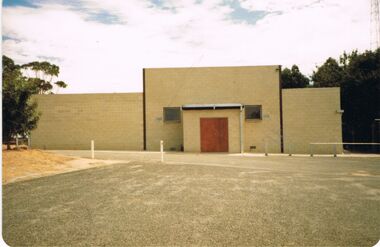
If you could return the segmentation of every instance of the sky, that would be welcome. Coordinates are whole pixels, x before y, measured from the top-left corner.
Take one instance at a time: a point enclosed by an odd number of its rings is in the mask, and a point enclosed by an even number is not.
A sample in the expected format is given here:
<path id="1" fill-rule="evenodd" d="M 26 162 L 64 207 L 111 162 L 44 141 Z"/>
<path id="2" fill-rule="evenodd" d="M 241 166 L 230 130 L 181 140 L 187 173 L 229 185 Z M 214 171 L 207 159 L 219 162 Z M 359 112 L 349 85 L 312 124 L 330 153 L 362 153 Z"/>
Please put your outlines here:
<path id="1" fill-rule="evenodd" d="M 370 49 L 370 0 L 164 0 L 3 0 L 2 19 L 2 53 L 20 64 L 36 61 L 48 61 L 60 67 L 59 79 L 64 81 L 70 86 L 59 93 L 85 93 L 142 92 L 142 68 L 177 67 L 230 66 L 280 65 L 286 68 L 296 63 L 304 74 L 309 75 L 329 57 L 337 58 L 345 51 Z"/>

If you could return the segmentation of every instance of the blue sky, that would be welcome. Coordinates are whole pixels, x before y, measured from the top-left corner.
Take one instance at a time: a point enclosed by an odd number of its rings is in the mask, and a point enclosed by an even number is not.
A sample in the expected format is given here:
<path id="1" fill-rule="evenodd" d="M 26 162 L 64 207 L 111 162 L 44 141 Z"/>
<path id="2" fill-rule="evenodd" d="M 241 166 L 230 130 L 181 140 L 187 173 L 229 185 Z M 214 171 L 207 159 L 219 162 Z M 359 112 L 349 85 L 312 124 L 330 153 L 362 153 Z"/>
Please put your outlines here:
<path id="1" fill-rule="evenodd" d="M 3 53 L 12 58 L 18 63 L 24 63 L 36 60 L 47 60 L 60 66 L 61 72 L 60 79 L 65 80 L 70 86 L 60 93 L 108 92 L 142 91 L 142 67 L 235 66 L 278 64 L 289 66 L 296 63 L 308 75 L 329 56 L 337 57 L 344 51 L 369 49 L 369 3 L 351 0 L 218 0 L 78 0 L 4 0 L 3 5 Z"/>
<path id="2" fill-rule="evenodd" d="M 85 8 L 85 3 L 81 3 L 81 1 L 59 0 L 45 0 L 47 1 L 39 0 L 3 0 L 3 6 L 6 7 L 24 6 L 25 7 L 37 8 L 45 3 L 57 3 L 65 5 L 70 5 L 74 9 L 80 11 L 89 13 L 92 17 L 88 20 L 97 21 L 107 24 L 110 24 L 119 22 L 118 16 L 109 11 L 104 10 L 100 9 L 92 13 L 91 10 Z M 221 6 L 225 5 L 232 8 L 229 18 L 236 22 L 245 22 L 251 24 L 255 24 L 259 20 L 265 17 L 265 16 L 271 12 L 260 10 L 251 10 L 241 7 L 239 0 L 225 0 L 220 3 Z M 169 7 L 166 5 L 164 0 L 150 0 L 152 7 L 161 8 L 159 9 L 175 12 L 175 7 Z M 202 0 L 198 0 L 193 2 L 196 4 L 201 4 Z M 277 14 L 281 14 L 281 12 L 277 12 Z"/>
<path id="3" fill-rule="evenodd" d="M 3 6 L 7 7 L 12 6 L 21 6 L 34 7 L 33 1 L 25 0 L 3 0 Z"/>

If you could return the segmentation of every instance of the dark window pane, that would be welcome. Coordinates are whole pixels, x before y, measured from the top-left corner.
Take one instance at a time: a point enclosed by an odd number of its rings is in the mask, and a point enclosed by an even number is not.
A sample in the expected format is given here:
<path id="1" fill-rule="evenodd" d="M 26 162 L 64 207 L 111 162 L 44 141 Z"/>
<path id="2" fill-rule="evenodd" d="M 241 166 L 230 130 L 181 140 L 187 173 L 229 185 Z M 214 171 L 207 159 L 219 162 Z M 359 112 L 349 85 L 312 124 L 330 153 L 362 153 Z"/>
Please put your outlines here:
<path id="1" fill-rule="evenodd" d="M 245 113 L 246 119 L 262 119 L 262 109 L 261 105 L 246 105 L 245 108 Z"/>
<path id="2" fill-rule="evenodd" d="M 180 121 L 180 108 L 178 107 L 164 107 L 163 111 L 164 115 L 164 121 Z"/>

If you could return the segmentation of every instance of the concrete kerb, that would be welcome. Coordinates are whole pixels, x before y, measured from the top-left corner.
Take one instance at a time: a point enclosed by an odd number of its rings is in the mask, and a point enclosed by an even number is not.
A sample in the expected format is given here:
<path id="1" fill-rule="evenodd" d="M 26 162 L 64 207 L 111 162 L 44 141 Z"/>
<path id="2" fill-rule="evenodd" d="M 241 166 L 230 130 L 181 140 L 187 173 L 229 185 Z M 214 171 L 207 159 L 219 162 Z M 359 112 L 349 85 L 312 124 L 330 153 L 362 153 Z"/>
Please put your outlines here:
<path id="1" fill-rule="evenodd" d="M 273 157 L 283 157 L 285 158 L 300 157 L 321 158 L 324 157 L 334 157 L 334 154 L 315 154 L 311 157 L 310 154 L 292 154 L 290 157 L 288 153 L 268 153 L 267 155 L 264 153 L 204 153 L 186 152 L 165 151 L 164 154 L 171 157 L 176 156 L 196 155 L 197 156 L 222 156 L 224 155 L 228 157 L 260 157 L 264 158 Z M 153 160 L 161 161 L 161 151 L 134 151 L 112 150 L 95 150 L 95 155 L 96 153 L 113 154 L 120 154 L 143 155 L 152 155 L 158 157 L 151 157 L 152 161 Z M 337 154 L 336 157 L 339 158 L 380 158 L 380 154 L 366 154 L 350 153 L 348 154 Z M 47 150 L 53 152 L 57 152 L 63 154 L 67 152 L 71 156 L 76 156 L 72 153 L 79 152 L 88 152 L 88 156 L 91 157 L 91 151 L 87 150 Z"/>
<path id="2" fill-rule="evenodd" d="M 312 157 L 308 154 L 293 154 L 290 156 L 286 153 L 268 153 L 267 155 L 264 153 L 245 153 L 241 154 L 239 153 L 233 154 L 227 154 L 230 156 L 234 156 L 253 157 L 271 157 L 269 156 L 276 157 L 309 157 L 311 158 L 318 157 L 334 157 L 334 154 L 313 154 L 313 156 Z M 361 157 L 365 158 L 366 157 L 370 158 L 375 157 L 380 158 L 380 154 L 337 154 L 336 157 L 345 157 L 343 158 L 352 157 Z"/>
<path id="3" fill-rule="evenodd" d="M 207 153 L 185 152 L 165 151 L 162 153 L 169 155 L 200 155 L 204 156 L 215 155 L 240 156 L 247 157 L 267 157 L 271 156 L 278 157 L 289 157 L 288 153 L 267 153 L 269 154 L 261 153 Z M 161 151 L 123 151 L 101 150 L 96 150 L 95 152 L 111 153 L 130 154 L 161 154 Z M 380 158 L 380 154 L 357 154 L 351 153 L 349 154 L 337 154 L 337 157 L 376 157 Z M 313 154 L 313 157 L 333 157 L 335 154 Z M 310 154 L 292 154 L 290 157 L 310 157 Z M 69 151 L 86 151 L 84 150 L 66 150 Z M 55 150 L 58 151 L 60 150 Z"/>

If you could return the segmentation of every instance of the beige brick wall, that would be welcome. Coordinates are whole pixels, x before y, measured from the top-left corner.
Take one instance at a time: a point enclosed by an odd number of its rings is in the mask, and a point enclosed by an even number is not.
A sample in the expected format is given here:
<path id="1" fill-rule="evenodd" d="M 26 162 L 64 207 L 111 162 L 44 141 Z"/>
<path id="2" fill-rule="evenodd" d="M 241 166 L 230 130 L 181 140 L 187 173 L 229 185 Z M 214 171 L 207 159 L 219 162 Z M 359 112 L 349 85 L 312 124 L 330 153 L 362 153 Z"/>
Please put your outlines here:
<path id="1" fill-rule="evenodd" d="M 145 69 L 146 117 L 146 132 L 147 150 L 159 150 L 159 141 L 164 139 L 166 149 L 174 148 L 178 151 L 183 143 L 183 132 L 182 123 L 167 123 L 163 122 L 163 107 L 177 107 L 187 104 L 206 104 L 229 103 L 239 103 L 249 105 L 262 105 L 264 118 L 261 120 L 249 121 L 245 121 L 244 127 L 245 139 L 245 150 L 248 151 L 250 146 L 257 146 L 252 152 L 263 152 L 266 137 L 268 140 L 269 151 L 274 152 L 280 152 L 280 137 L 279 82 L 279 66 L 252 66 L 250 67 L 214 67 L 192 68 L 169 68 Z"/>
<path id="2" fill-rule="evenodd" d="M 228 132 L 229 148 L 229 152 L 235 153 L 240 152 L 240 109 L 230 109 L 228 110 L 187 110 L 183 111 L 183 128 L 184 150 L 186 152 L 200 152 L 201 148 L 200 141 L 201 143 L 200 132 L 200 118 L 207 118 L 228 117 Z"/>
<path id="3" fill-rule="evenodd" d="M 31 137 L 33 148 L 49 149 L 90 149 L 90 141 L 95 140 L 95 149 L 102 150 L 143 150 L 143 142 L 142 93 L 118 93 L 116 94 L 71 94 L 49 95 L 38 95 L 35 97 L 38 103 L 38 109 L 42 114 L 36 130 L 32 131 Z"/>
<path id="4" fill-rule="evenodd" d="M 240 152 L 240 137 L 239 110 L 221 110 L 183 111 L 181 123 L 163 122 L 163 107 L 177 107 L 188 104 L 240 103 L 244 105 L 262 105 L 263 120 L 244 120 L 243 127 L 245 152 L 264 152 L 265 143 L 268 143 L 268 151 L 272 153 L 280 153 L 279 66 L 257 66 L 251 67 L 176 68 L 158 69 L 146 69 L 145 74 L 146 106 L 146 128 L 147 150 L 159 150 L 159 140 L 165 140 L 165 150 L 179 150 L 184 145 L 185 151 L 200 152 L 200 127 L 199 118 L 204 117 L 229 117 L 229 152 Z M 143 110 L 141 93 L 119 93 L 116 94 L 37 95 L 38 108 L 42 113 L 37 129 L 32 132 L 32 147 L 46 149 L 90 149 L 90 140 L 95 140 L 96 149 L 123 150 L 143 150 Z M 340 88 L 314 88 L 312 89 L 286 89 L 282 91 L 283 95 L 284 152 L 301 153 L 309 153 L 309 142 L 341 142 L 341 114 L 335 112 L 340 109 Z M 313 149 L 315 153 L 332 153 L 332 146 L 324 146 Z M 249 148 L 255 145 L 255 149 Z"/>
<path id="5" fill-rule="evenodd" d="M 283 117 L 284 139 L 284 150 L 287 154 L 290 148 L 292 153 L 310 153 L 309 143 L 320 142 L 342 142 L 341 114 L 336 111 L 341 109 L 340 102 L 340 88 L 309 88 L 305 89 L 283 89 Z M 333 153 L 333 146 L 314 146 L 314 153 Z M 342 152 L 342 147 L 338 145 L 338 152 Z"/>

